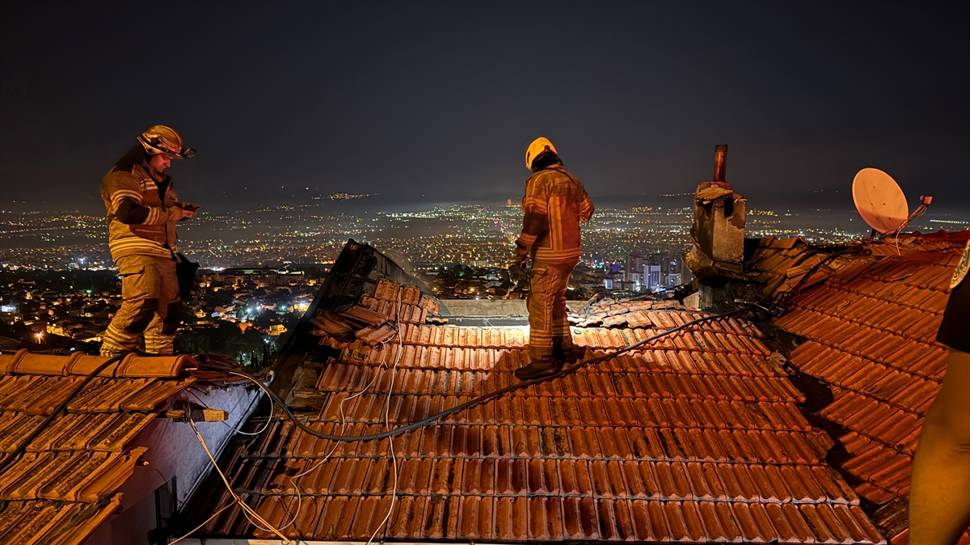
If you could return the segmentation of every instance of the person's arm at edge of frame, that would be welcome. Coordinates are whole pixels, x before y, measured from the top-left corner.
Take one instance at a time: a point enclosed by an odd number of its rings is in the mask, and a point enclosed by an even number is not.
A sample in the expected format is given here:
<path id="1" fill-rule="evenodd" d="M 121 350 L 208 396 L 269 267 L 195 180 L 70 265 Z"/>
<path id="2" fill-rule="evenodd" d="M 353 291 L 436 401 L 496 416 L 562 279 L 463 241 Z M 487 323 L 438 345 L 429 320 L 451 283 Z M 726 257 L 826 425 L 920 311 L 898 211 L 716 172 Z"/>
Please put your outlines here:
<path id="1" fill-rule="evenodd" d="M 946 359 L 946 371 L 940 391 L 926 414 L 913 461 L 911 485 L 909 497 L 909 544 L 914 545 L 956 544 L 967 529 L 970 516 L 970 414 L 966 402 L 966 393 L 970 385 L 970 353 L 951 348 Z"/>

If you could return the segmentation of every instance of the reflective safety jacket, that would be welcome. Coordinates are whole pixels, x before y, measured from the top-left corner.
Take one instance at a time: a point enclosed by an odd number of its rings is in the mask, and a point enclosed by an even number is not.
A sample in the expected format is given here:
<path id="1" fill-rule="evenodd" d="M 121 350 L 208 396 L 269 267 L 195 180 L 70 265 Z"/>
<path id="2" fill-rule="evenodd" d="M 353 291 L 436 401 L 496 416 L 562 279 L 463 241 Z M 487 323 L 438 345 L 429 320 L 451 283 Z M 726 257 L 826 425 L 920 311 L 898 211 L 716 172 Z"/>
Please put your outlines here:
<path id="1" fill-rule="evenodd" d="M 175 221 L 169 219 L 170 211 L 169 207 L 177 203 L 177 196 L 173 190 L 170 177 L 161 183 L 164 189 L 160 191 L 159 185 L 152 177 L 145 166 L 136 163 L 129 171 L 113 167 L 102 179 L 100 194 L 104 204 L 109 222 L 109 248 L 113 260 L 130 255 L 150 255 L 171 259 L 176 247 Z M 124 214 L 133 207 L 138 207 L 138 214 Z"/>
<path id="2" fill-rule="evenodd" d="M 522 230 L 516 242 L 517 257 L 532 256 L 537 262 L 554 263 L 577 263 L 581 252 L 580 224 L 588 221 L 593 214 L 594 206 L 582 184 L 558 163 L 535 173 L 527 180 L 522 205 L 524 216 Z"/>

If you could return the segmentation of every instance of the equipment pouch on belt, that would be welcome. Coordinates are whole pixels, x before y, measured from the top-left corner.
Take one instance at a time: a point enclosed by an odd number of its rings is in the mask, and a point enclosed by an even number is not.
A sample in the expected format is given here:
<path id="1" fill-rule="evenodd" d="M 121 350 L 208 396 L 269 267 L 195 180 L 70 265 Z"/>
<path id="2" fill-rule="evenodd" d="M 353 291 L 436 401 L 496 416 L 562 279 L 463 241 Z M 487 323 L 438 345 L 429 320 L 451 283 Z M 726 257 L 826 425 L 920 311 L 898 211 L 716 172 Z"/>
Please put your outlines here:
<path id="1" fill-rule="evenodd" d="M 191 299 L 192 293 L 195 286 L 195 276 L 196 272 L 200 267 L 198 263 L 190 261 L 185 255 L 180 252 L 176 254 L 176 277 L 177 275 L 180 298 L 184 301 Z"/>

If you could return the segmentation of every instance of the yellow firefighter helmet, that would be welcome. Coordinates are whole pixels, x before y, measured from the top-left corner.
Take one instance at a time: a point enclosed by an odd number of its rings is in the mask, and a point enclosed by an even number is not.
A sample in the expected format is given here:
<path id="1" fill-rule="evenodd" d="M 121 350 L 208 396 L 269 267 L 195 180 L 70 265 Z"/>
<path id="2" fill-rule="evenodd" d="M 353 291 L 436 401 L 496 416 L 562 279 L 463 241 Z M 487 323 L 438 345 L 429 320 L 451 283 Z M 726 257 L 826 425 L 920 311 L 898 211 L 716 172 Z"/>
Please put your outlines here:
<path id="1" fill-rule="evenodd" d="M 558 153 L 555 147 L 551 141 L 545 137 L 538 137 L 528 145 L 525 155 L 525 165 L 527 169 L 531 170 L 533 161 L 541 154 L 546 151 L 550 151 L 558 155 Z"/>
<path id="2" fill-rule="evenodd" d="M 153 125 L 137 137 L 138 142 L 142 145 L 146 152 L 151 155 L 164 154 L 175 159 L 179 159 L 190 158 L 195 154 L 195 150 L 184 146 L 181 136 L 172 128 L 164 125 Z"/>

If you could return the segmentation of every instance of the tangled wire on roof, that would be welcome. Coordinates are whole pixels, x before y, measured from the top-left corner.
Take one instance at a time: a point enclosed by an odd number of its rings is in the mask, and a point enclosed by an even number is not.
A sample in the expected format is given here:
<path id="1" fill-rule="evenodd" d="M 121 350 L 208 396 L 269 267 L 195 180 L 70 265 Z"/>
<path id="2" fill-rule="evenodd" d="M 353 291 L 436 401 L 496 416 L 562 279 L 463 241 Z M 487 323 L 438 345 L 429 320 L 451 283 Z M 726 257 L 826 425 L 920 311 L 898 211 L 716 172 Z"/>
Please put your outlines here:
<path id="1" fill-rule="evenodd" d="M 299 479 L 315 470 L 329 459 L 340 444 L 389 439 L 389 454 L 393 461 L 394 473 L 394 485 L 391 504 L 386 515 L 370 537 L 369 545 L 383 528 L 386 535 L 396 498 L 398 473 L 397 461 L 393 448 L 393 437 L 433 424 L 446 417 L 539 383 L 568 375 L 590 365 L 608 360 L 699 324 L 713 322 L 734 316 L 763 312 L 762 316 L 777 315 L 779 307 L 768 308 L 760 302 L 745 303 L 730 311 L 698 318 L 660 332 L 647 338 L 564 367 L 559 372 L 548 376 L 521 382 L 484 394 L 473 399 L 418 420 L 395 428 L 390 428 L 389 414 L 391 397 L 396 369 L 403 349 L 403 340 L 398 321 L 393 324 L 399 349 L 395 355 L 390 384 L 384 409 L 385 431 L 378 433 L 353 436 L 341 435 L 347 427 L 343 409 L 344 403 L 363 394 L 376 382 L 378 374 L 360 391 L 342 399 L 339 406 L 341 423 L 340 434 L 328 434 L 313 429 L 302 419 L 296 416 L 281 398 L 256 377 L 240 371 L 233 361 L 224 356 L 214 355 L 199 355 L 207 368 L 216 369 L 252 382 L 269 398 L 271 406 L 276 405 L 295 426 L 308 435 L 333 442 L 333 446 L 323 459 L 297 474 L 288 477 L 297 493 L 297 506 L 285 525 L 275 528 L 250 509 L 243 508 L 250 522 L 257 526 L 280 536 L 282 531 L 295 524 L 303 508 Z M 196 531 L 234 503 L 241 503 L 235 492 L 229 490 L 234 501 L 216 511 L 212 516 L 181 539 Z M 806 277 L 810 276 L 821 266 L 842 253 L 838 253 L 828 257 L 810 270 Z M 248 435 L 258 434 L 266 430 L 271 414 L 266 423 L 259 431 Z M 800 282 L 794 291 L 799 291 L 804 282 Z M 382 362 L 379 367 L 387 370 L 387 364 Z M 209 458 L 217 469 L 214 459 Z M 288 516 L 290 510 L 285 508 Z"/>
<path id="2" fill-rule="evenodd" d="M 392 437 L 431 425 L 449 416 L 504 396 L 512 392 L 546 381 L 562 377 L 575 372 L 582 368 L 614 358 L 619 355 L 642 347 L 663 338 L 685 330 L 695 325 L 724 319 L 757 309 L 766 309 L 759 303 L 747 303 L 733 310 L 692 320 L 660 332 L 647 338 L 608 352 L 578 361 L 573 364 L 564 366 L 560 371 L 548 376 L 516 383 L 484 394 L 475 398 L 410 423 L 378 433 L 348 436 L 324 433 L 313 429 L 302 419 L 296 416 L 282 399 L 254 376 L 236 370 L 226 369 L 226 373 L 249 380 L 261 389 L 267 396 L 284 414 L 290 420 L 306 434 L 325 440 L 341 442 L 361 442 L 378 440 Z"/>

